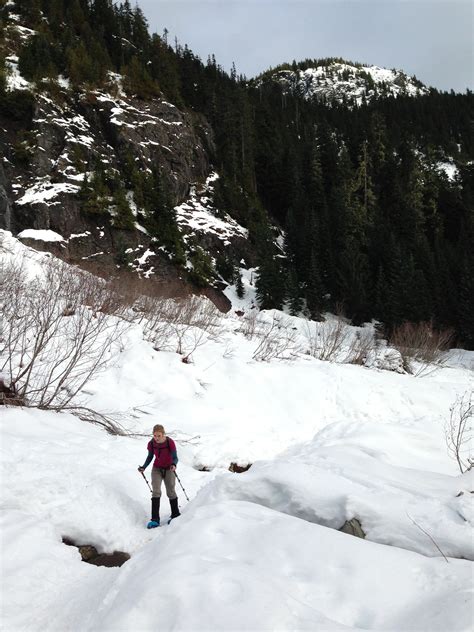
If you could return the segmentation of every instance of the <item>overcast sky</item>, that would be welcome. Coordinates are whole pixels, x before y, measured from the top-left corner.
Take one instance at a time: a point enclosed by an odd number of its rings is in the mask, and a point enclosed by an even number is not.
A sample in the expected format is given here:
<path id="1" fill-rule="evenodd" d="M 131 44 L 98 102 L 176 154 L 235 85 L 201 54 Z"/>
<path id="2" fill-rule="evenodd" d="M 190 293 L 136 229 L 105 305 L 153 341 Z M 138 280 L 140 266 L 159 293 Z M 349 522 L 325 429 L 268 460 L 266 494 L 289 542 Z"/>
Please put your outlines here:
<path id="1" fill-rule="evenodd" d="M 137 0 L 149 22 L 151 31 L 161 33 L 167 27 L 171 43 L 177 37 L 181 44 L 186 44 L 205 62 L 209 53 L 214 53 L 219 64 L 228 70 L 234 60 L 238 72 L 250 78 L 272 66 L 305 58 L 340 57 L 353 61 L 404 70 L 408 75 L 415 75 L 424 83 L 439 89 L 463 92 L 474 85 L 473 36 L 473 0 Z"/>

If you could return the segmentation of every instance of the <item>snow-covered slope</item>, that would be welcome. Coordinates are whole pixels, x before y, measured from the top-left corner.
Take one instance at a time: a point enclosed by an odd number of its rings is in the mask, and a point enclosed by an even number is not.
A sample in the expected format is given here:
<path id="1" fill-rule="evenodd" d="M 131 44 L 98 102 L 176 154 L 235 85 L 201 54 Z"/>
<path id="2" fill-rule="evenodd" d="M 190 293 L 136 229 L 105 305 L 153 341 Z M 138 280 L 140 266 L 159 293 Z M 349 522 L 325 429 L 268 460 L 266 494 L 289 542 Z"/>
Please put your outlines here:
<path id="1" fill-rule="evenodd" d="M 382 68 L 377 66 L 354 64 L 350 62 L 326 61 L 313 67 L 288 69 L 279 69 L 265 74 L 265 80 L 277 81 L 284 90 L 300 96 L 307 100 L 318 100 L 329 104 L 338 103 L 344 103 L 351 106 L 369 102 L 377 96 L 418 96 L 426 94 L 430 91 L 414 77 L 409 77 L 403 72 L 399 70 Z"/>
<path id="2" fill-rule="evenodd" d="M 454 399 L 473 387 L 472 354 L 456 352 L 449 366 L 422 378 L 352 365 L 321 362 L 301 352 L 294 361 L 259 362 L 252 358 L 259 341 L 243 334 L 243 318 L 232 312 L 222 320 L 220 332 L 195 351 L 189 364 L 173 351 L 157 351 L 143 337 L 142 323 L 129 329 L 111 367 L 83 390 L 81 402 L 127 423 L 134 432 L 149 434 L 154 423 L 163 423 L 178 445 L 180 478 L 191 501 L 187 503 L 178 485 L 182 516 L 170 525 L 149 532 L 144 528 L 149 514 L 149 491 L 135 468 L 145 460 L 147 437 L 114 437 L 68 414 L 13 407 L 1 410 L 2 544 L 2 627 L 10 632 L 73 632 L 164 631 L 317 630 L 466 631 L 471 629 L 472 537 L 472 474 L 461 475 L 446 449 L 444 426 Z M 103 551 L 126 550 L 132 557 L 122 568 L 102 568 L 82 563 L 78 551 L 61 543 L 65 536 Z M 25 248 L 10 237 L 4 240 L 1 260 L 22 255 L 30 272 L 41 270 L 46 255 Z M 338 532 L 344 521 L 358 517 L 367 537 L 366 541 Z M 251 314 L 252 287 L 246 276 L 246 296 L 238 305 Z M 227 469 L 230 463 L 253 464 L 247 473 L 233 474 Z M 162 518 L 170 515 L 166 498 L 162 499 Z M 300 318 L 290 320 L 299 332 L 305 325 Z M 274 314 L 264 312 L 259 317 L 271 323 Z"/>

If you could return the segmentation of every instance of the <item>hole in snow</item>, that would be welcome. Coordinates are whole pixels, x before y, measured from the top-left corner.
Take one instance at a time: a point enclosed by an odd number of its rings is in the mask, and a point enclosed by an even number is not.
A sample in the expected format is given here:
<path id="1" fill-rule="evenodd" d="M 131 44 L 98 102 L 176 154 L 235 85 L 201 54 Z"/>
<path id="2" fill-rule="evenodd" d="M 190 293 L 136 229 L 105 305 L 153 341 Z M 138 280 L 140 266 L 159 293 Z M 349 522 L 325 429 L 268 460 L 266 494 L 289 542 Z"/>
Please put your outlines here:
<path id="1" fill-rule="evenodd" d="M 234 462 L 232 462 L 228 468 L 230 472 L 237 473 L 241 473 L 245 472 L 249 470 L 252 464 L 240 465 Z"/>
<path id="2" fill-rule="evenodd" d="M 120 567 L 127 561 L 130 559 L 130 555 L 127 553 L 119 551 L 115 551 L 111 554 L 99 554 L 96 548 L 92 545 L 81 545 L 76 543 L 69 537 L 66 536 L 61 539 L 63 543 L 68 546 L 75 546 L 79 551 L 83 561 L 97 566 L 116 567 Z"/>

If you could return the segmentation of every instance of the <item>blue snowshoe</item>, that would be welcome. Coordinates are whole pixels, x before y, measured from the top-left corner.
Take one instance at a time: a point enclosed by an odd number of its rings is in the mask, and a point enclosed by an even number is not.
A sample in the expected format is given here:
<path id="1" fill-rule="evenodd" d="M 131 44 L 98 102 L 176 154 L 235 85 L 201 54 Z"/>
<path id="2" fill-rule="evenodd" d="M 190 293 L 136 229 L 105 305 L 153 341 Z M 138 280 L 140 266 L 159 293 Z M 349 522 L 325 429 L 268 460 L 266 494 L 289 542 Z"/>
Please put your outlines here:
<path id="1" fill-rule="evenodd" d="M 160 509 L 160 497 L 156 498 L 154 497 L 151 499 L 152 503 L 151 520 L 148 522 L 147 527 L 149 529 L 155 528 L 160 526 L 160 519 L 159 515 Z"/>

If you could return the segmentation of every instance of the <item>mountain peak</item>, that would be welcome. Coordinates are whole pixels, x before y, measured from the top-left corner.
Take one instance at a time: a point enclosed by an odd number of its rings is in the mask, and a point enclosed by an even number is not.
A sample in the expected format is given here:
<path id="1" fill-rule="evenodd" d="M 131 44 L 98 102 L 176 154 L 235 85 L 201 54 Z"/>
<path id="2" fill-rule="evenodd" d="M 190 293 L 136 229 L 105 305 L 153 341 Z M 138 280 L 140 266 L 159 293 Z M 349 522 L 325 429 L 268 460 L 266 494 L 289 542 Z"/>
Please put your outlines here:
<path id="1" fill-rule="evenodd" d="M 375 98 L 391 96 L 420 96 L 429 93 L 429 89 L 414 77 L 410 77 L 401 70 L 388 69 L 374 65 L 368 65 L 347 61 L 340 58 L 329 58 L 318 60 L 306 60 L 300 63 L 284 64 L 266 72 L 256 81 L 260 84 L 269 81 L 277 82 L 281 85 L 284 91 L 300 96 L 306 100 L 321 101 L 330 104 L 343 103 L 349 106 L 356 106 L 369 102 Z"/>

